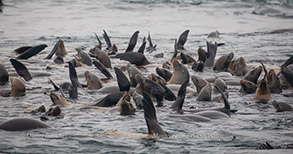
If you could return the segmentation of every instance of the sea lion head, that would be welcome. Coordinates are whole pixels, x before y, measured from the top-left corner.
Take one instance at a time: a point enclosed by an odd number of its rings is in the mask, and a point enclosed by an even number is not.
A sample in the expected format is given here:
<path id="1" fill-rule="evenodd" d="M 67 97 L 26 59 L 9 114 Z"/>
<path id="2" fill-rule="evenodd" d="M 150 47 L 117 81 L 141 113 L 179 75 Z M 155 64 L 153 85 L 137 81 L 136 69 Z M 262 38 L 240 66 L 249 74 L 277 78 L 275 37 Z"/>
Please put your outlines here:
<path id="1" fill-rule="evenodd" d="M 10 96 L 15 97 L 24 96 L 26 91 L 26 88 L 24 82 L 19 78 L 12 78 L 11 81 L 11 92 Z"/>
<path id="2" fill-rule="evenodd" d="M 64 41 L 60 39 L 57 43 L 56 46 L 57 44 L 56 54 L 55 52 L 56 56 L 64 57 L 67 53 L 66 49 L 65 48 Z"/>
<path id="3" fill-rule="evenodd" d="M 51 91 L 50 97 L 54 105 L 58 105 L 67 106 L 71 104 L 64 98 L 56 93 L 52 92 Z"/>
<path id="4" fill-rule="evenodd" d="M 254 98 L 256 100 L 265 101 L 269 101 L 271 99 L 270 94 L 270 90 L 268 82 L 264 79 L 262 79 L 258 85 L 255 93 Z"/>
<path id="5" fill-rule="evenodd" d="M 120 115 L 131 115 L 135 114 L 135 109 L 130 102 L 131 98 L 131 94 L 128 92 L 124 92 L 123 96 L 120 99 L 116 105 L 117 107 L 118 105 L 119 109 Z"/>
<path id="6" fill-rule="evenodd" d="M 61 108 L 58 106 L 53 107 L 55 108 L 50 108 L 45 114 L 45 115 L 50 116 L 59 116 L 61 113 Z"/>
<path id="7" fill-rule="evenodd" d="M 271 69 L 268 73 L 267 75 L 267 79 L 269 83 L 271 93 L 280 93 L 282 92 L 280 79 L 278 77 L 273 69 Z"/>
<path id="8" fill-rule="evenodd" d="M 272 103 L 275 108 L 276 108 L 277 112 L 292 111 L 293 111 L 293 109 L 289 104 L 282 102 L 278 102 L 274 100 Z"/>
<path id="9" fill-rule="evenodd" d="M 42 112 L 40 113 L 46 112 L 46 109 L 44 105 L 42 105 L 36 109 L 31 112 L 33 113 L 37 113 Z"/>
<path id="10" fill-rule="evenodd" d="M 197 76 L 192 76 L 191 79 L 194 84 L 196 87 L 197 91 L 197 95 L 200 93 L 201 89 L 207 85 L 209 83 L 207 81 Z"/>
<path id="11" fill-rule="evenodd" d="M 99 89 L 103 87 L 101 80 L 95 75 L 92 73 L 88 71 L 87 70 L 84 74 L 86 81 L 87 81 L 87 85 L 88 89 L 92 90 L 95 89 Z"/>
<path id="12" fill-rule="evenodd" d="M 255 68 L 247 73 L 244 77 L 244 79 L 252 82 L 256 84 L 257 84 L 258 79 L 261 73 L 262 73 L 262 68 L 263 70 L 262 66 L 259 66 Z"/>
<path id="13" fill-rule="evenodd" d="M 252 82 L 247 80 L 245 80 L 241 79 L 240 81 L 241 87 L 240 92 L 243 92 L 248 94 L 253 93 L 255 93 L 257 87 L 255 86 L 257 85 Z"/>
<path id="14" fill-rule="evenodd" d="M 234 60 L 229 64 L 228 69 L 229 72 L 237 76 L 242 76 L 246 74 L 248 70 L 247 67 L 245 60 L 243 57 L 241 57 L 236 60 Z"/>
<path id="15" fill-rule="evenodd" d="M 188 79 L 189 79 L 189 73 L 186 67 L 177 60 L 177 58 L 175 58 L 172 60 L 173 68 L 173 73 L 171 78 L 169 82 L 172 84 L 181 84 Z"/>
<path id="16" fill-rule="evenodd" d="M 198 61 L 206 62 L 205 61 L 207 57 L 206 56 L 206 54 L 207 54 L 205 50 L 201 48 L 199 48 L 198 51 Z"/>

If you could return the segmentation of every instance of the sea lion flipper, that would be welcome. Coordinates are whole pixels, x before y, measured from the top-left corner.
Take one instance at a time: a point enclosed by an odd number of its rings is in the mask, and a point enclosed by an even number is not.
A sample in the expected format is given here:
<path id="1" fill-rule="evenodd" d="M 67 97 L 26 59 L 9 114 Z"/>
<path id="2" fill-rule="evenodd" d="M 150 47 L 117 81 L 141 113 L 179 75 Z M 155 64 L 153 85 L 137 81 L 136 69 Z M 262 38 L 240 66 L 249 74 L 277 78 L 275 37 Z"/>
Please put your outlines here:
<path id="1" fill-rule="evenodd" d="M 175 110 L 179 112 L 183 110 L 182 109 L 184 101 L 186 94 L 186 89 L 189 83 L 189 79 L 188 79 L 184 81 L 181 86 L 178 92 L 176 101 L 171 105 L 171 107 L 174 111 Z"/>
<path id="2" fill-rule="evenodd" d="M 9 75 L 8 72 L 3 64 L 0 63 L 0 86 L 5 85 L 7 82 L 8 84 L 9 79 Z"/>
<path id="3" fill-rule="evenodd" d="M 60 41 L 58 41 L 54 46 L 52 50 L 45 59 L 51 59 L 54 54 L 55 54 L 60 43 Z"/>
<path id="4" fill-rule="evenodd" d="M 101 50 L 102 46 L 102 43 L 97 34 L 95 32 L 95 36 L 99 44 L 98 46 L 99 46 Z"/>
<path id="5" fill-rule="evenodd" d="M 138 52 L 143 54 L 145 49 L 146 42 L 146 38 L 144 36 L 143 41 L 143 42 L 138 51 Z"/>
<path id="6" fill-rule="evenodd" d="M 127 48 L 125 52 L 132 52 L 134 48 L 136 45 L 139 31 L 136 31 L 131 37 Z"/>
<path id="7" fill-rule="evenodd" d="M 284 64 L 281 68 L 281 72 L 284 76 L 285 78 L 293 88 L 293 72 L 285 65 Z"/>
<path id="8" fill-rule="evenodd" d="M 107 77 L 107 79 L 113 78 L 111 74 L 102 63 L 98 62 L 97 60 L 93 60 L 93 64 Z"/>
<path id="9" fill-rule="evenodd" d="M 79 82 L 78 79 L 76 71 L 74 67 L 74 66 L 71 61 L 67 63 L 69 64 L 69 73 L 70 79 L 74 88 L 81 87 L 82 87 Z"/>
<path id="10" fill-rule="evenodd" d="M 56 91 L 58 91 L 60 89 L 49 77 L 48 79 L 53 86 Z"/>
<path id="11" fill-rule="evenodd" d="M 283 65 L 288 66 L 288 65 L 293 64 L 293 56 L 292 56 L 287 60 L 286 61 Z"/>
<path id="12" fill-rule="evenodd" d="M 184 49 L 184 47 L 183 47 L 185 43 L 187 40 L 188 35 L 189 31 L 190 30 L 185 30 L 179 37 L 177 45 L 177 49 Z"/>
<path id="13" fill-rule="evenodd" d="M 155 108 L 151 99 L 149 95 L 145 92 L 143 92 L 143 103 L 144 115 L 148 129 L 148 134 L 151 135 L 165 136 L 166 134 L 159 125 L 157 120 Z"/>
<path id="14" fill-rule="evenodd" d="M 32 77 L 28 70 L 24 64 L 15 59 L 10 59 L 10 61 L 18 74 L 22 77 L 27 81 L 31 80 L 32 78 Z"/>
<path id="15" fill-rule="evenodd" d="M 17 59 L 28 59 L 33 56 L 37 54 L 46 48 L 48 46 L 45 44 L 40 44 L 42 45 L 38 45 L 31 48 L 27 50 L 16 58 Z"/>
<path id="16" fill-rule="evenodd" d="M 114 68 L 117 79 L 118 84 L 120 91 L 129 91 L 130 89 L 130 83 L 126 76 L 125 75 L 119 68 L 115 67 Z"/>
<path id="17" fill-rule="evenodd" d="M 220 93 L 221 94 L 224 101 L 225 106 L 223 107 L 225 108 L 229 110 L 230 110 L 230 104 L 227 98 L 227 97 L 218 86 L 215 86 L 215 87 Z"/>
<path id="18" fill-rule="evenodd" d="M 174 48 L 174 53 L 171 60 L 171 63 L 173 59 L 176 58 L 176 57 L 178 53 L 177 40 L 178 39 L 175 39 Z"/>
<path id="19" fill-rule="evenodd" d="M 177 98 L 174 94 L 167 86 L 162 83 L 158 83 L 165 89 L 165 99 L 171 101 L 175 101 Z"/>
<path id="20" fill-rule="evenodd" d="M 266 78 L 267 74 L 267 70 L 265 66 L 261 60 L 260 61 L 260 62 L 263 68 L 265 75 L 264 76 L 264 80 Z"/>
<path id="21" fill-rule="evenodd" d="M 110 49 L 112 46 L 110 39 L 105 30 L 103 30 L 104 34 L 103 35 L 107 45 L 107 49 Z"/>

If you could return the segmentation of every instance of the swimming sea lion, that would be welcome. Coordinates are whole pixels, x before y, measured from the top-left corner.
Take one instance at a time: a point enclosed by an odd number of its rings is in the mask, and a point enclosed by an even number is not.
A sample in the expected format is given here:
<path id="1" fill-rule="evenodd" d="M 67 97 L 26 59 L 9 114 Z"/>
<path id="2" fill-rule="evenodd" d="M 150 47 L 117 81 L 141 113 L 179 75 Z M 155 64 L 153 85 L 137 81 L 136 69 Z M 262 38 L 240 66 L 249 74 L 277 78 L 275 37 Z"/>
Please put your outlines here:
<path id="1" fill-rule="evenodd" d="M 59 116 L 61 113 L 62 112 L 60 107 L 58 106 L 53 107 L 55 108 L 50 108 L 45 114 L 45 115 L 50 116 Z"/>
<path id="2" fill-rule="evenodd" d="M 293 111 L 293 109 L 289 104 L 282 102 L 278 102 L 274 100 L 272 103 L 275 108 L 276 108 L 277 112 L 292 111 Z"/>
<path id="3" fill-rule="evenodd" d="M 9 75 L 4 65 L 2 64 L 0 64 L 0 86 L 2 86 L 6 84 L 9 80 Z"/>
<path id="4" fill-rule="evenodd" d="M 14 50 L 14 52 L 18 53 L 16 54 L 21 54 L 25 52 L 27 50 L 33 47 L 31 46 L 24 46 L 20 47 Z"/>
<path id="5" fill-rule="evenodd" d="M 190 30 L 186 30 L 179 36 L 177 46 L 178 51 L 179 50 L 184 50 L 185 49 L 184 46 L 185 42 L 186 43 L 189 31 Z"/>
<path id="6" fill-rule="evenodd" d="M 247 80 L 241 79 L 240 81 L 241 87 L 240 92 L 248 94 L 252 94 L 255 93 L 257 87 L 255 83 L 252 82 Z"/>
<path id="7" fill-rule="evenodd" d="M 194 76 L 191 76 L 191 79 L 195 86 L 196 86 L 197 92 L 196 92 L 197 94 L 198 96 L 202 88 L 206 86 L 208 83 L 205 79 L 199 78 L 201 77 L 196 76 L 192 75 Z"/>
<path id="8" fill-rule="evenodd" d="M 128 45 L 128 46 L 125 52 L 132 52 L 137 42 L 137 38 L 138 38 L 139 31 L 136 31 L 131 37 L 129 42 Z"/>
<path id="9" fill-rule="evenodd" d="M 213 70 L 220 71 L 225 71 L 228 67 L 232 60 L 234 56 L 234 54 L 235 53 L 231 52 L 227 55 L 224 55 L 219 58 L 216 62 L 213 67 Z"/>
<path id="10" fill-rule="evenodd" d="M 55 45 L 51 52 L 49 54 L 45 59 L 51 59 L 54 54 L 57 56 L 61 57 L 63 58 L 67 53 L 66 49 L 65 48 L 64 41 L 60 39 Z"/>
<path id="11" fill-rule="evenodd" d="M 204 67 L 213 67 L 214 65 L 214 60 L 216 56 L 217 52 L 217 45 L 216 41 L 214 45 L 212 42 L 208 42 L 208 41 L 206 42 L 207 48 L 206 60 L 204 62 Z"/>
<path id="12" fill-rule="evenodd" d="M 4 122 L 0 124 L 0 129 L 8 131 L 24 131 L 29 130 L 42 128 L 46 128 L 51 127 L 43 122 L 28 118 L 14 118 L 16 119 L 11 119 Z"/>
<path id="13" fill-rule="evenodd" d="M 17 59 L 28 59 L 33 56 L 37 54 L 43 50 L 48 46 L 44 44 L 40 44 L 42 45 L 38 45 L 31 48 L 27 50 L 16 58 Z"/>
<path id="14" fill-rule="evenodd" d="M 163 78 L 165 78 L 163 79 L 167 82 L 171 79 L 172 75 L 172 73 L 166 69 L 162 68 L 162 69 L 157 67 L 156 69 L 156 73 Z"/>
<path id="15" fill-rule="evenodd" d="M 152 52 L 156 50 L 156 48 L 157 44 L 153 45 L 150 34 L 150 32 L 148 32 L 148 36 L 147 39 L 149 43 L 149 46 L 145 49 L 149 52 Z"/>
<path id="16" fill-rule="evenodd" d="M 32 79 L 31 75 L 25 65 L 18 61 L 19 60 L 14 59 L 10 59 L 10 61 L 13 66 L 18 74 L 22 77 L 27 81 L 31 80 Z"/>
<path id="17" fill-rule="evenodd" d="M 180 54 L 182 61 L 182 63 L 185 64 L 194 63 L 196 60 L 190 56 L 186 54 L 182 53 Z"/>
<path id="18" fill-rule="evenodd" d="M 89 66 L 92 66 L 92 61 L 89 55 L 85 52 L 81 50 L 82 51 L 78 51 L 78 55 L 80 60 L 83 64 L 85 64 Z"/>
<path id="19" fill-rule="evenodd" d="M 98 51 L 96 54 L 96 58 L 107 68 L 111 68 L 112 70 L 112 67 L 110 57 L 105 53 L 107 52 L 102 51 Z"/>
<path id="20" fill-rule="evenodd" d="M 87 81 L 87 85 L 88 89 L 92 90 L 96 89 L 99 89 L 103 87 L 103 86 L 100 79 L 95 75 L 92 73 L 88 71 L 87 70 L 84 74 L 86 81 Z"/>
<path id="21" fill-rule="evenodd" d="M 97 60 L 93 60 L 93 64 L 106 76 L 106 79 L 109 79 L 113 78 L 111 74 L 102 63 L 98 62 Z"/>
<path id="22" fill-rule="evenodd" d="M 143 101 L 142 103 L 143 96 L 134 91 L 132 94 L 132 97 L 136 105 L 137 109 L 143 109 Z"/>
<path id="23" fill-rule="evenodd" d="M 242 57 L 238 58 L 237 60 L 233 60 L 229 65 L 227 71 L 233 74 L 233 75 L 240 76 L 244 76 L 248 71 L 247 64 L 246 66 L 245 59 Z"/>
<path id="24" fill-rule="evenodd" d="M 11 81 L 11 91 L 10 96 L 14 97 L 18 97 L 23 96 L 25 95 L 26 89 L 24 82 L 19 78 L 12 78 Z"/>
<path id="25" fill-rule="evenodd" d="M 229 117 L 228 115 L 222 112 L 214 110 L 207 110 L 205 111 L 201 111 L 194 114 L 197 115 L 205 117 L 212 119 L 228 119 Z"/>
<path id="26" fill-rule="evenodd" d="M 270 92 L 273 93 L 282 93 L 281 85 L 280 80 L 273 69 L 271 69 L 267 75 L 267 79 L 269 83 L 270 88 Z"/>
<path id="27" fill-rule="evenodd" d="M 202 88 L 197 97 L 197 101 L 211 101 L 212 89 L 211 84 L 209 83 L 204 87 Z"/>
<path id="28" fill-rule="evenodd" d="M 282 65 L 281 68 L 281 72 L 282 74 L 291 86 L 292 88 L 293 86 L 293 71 L 286 66 L 287 65 Z"/>
<path id="29" fill-rule="evenodd" d="M 150 64 L 150 63 L 147 59 L 144 54 L 136 52 L 125 52 L 127 53 L 123 53 L 115 54 L 117 55 L 113 58 L 119 58 L 120 60 L 124 60 L 130 62 L 131 64 L 135 64 L 137 66 L 145 65 Z"/>
<path id="30" fill-rule="evenodd" d="M 174 58 L 172 61 L 173 69 L 173 73 L 171 79 L 169 81 L 170 84 L 181 84 L 186 80 L 188 79 L 189 81 L 189 73 L 186 67 L 177 60 L 177 58 Z"/>

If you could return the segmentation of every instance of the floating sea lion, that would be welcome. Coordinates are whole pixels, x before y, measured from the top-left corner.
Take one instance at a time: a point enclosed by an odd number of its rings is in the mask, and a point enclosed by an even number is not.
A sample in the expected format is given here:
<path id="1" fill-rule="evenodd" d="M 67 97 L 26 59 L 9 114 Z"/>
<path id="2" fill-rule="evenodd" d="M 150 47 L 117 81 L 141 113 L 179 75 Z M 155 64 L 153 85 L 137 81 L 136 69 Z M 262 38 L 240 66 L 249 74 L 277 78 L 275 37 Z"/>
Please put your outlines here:
<path id="1" fill-rule="evenodd" d="M 22 77 L 27 81 L 31 80 L 32 79 L 31 75 L 25 65 L 18 61 L 19 60 L 14 59 L 10 59 L 10 61 L 13 66 L 18 74 Z"/>
<path id="2" fill-rule="evenodd" d="M 133 52 L 133 50 L 136 45 L 139 32 L 140 31 L 137 31 L 131 36 L 130 40 L 128 44 L 128 46 L 125 52 Z"/>
<path id="3" fill-rule="evenodd" d="M 188 79 L 189 81 L 189 73 L 186 67 L 177 60 L 177 58 L 174 58 L 172 61 L 173 69 L 173 73 L 171 79 L 169 81 L 170 84 L 181 84 L 186 80 Z"/>
<path id="4" fill-rule="evenodd" d="M 38 45 L 31 48 L 27 50 L 16 58 L 17 59 L 28 59 L 33 56 L 37 54 L 43 50 L 48 46 L 44 44 L 40 44 L 42 45 Z"/>
<path id="5" fill-rule="evenodd" d="M 220 71 L 225 71 L 228 67 L 232 60 L 234 56 L 234 54 L 235 53 L 231 52 L 227 55 L 224 55 L 219 58 L 216 62 L 213 67 L 213 70 Z"/>
<path id="6" fill-rule="evenodd" d="M 237 60 L 233 60 L 229 65 L 227 71 L 233 74 L 233 75 L 240 76 L 244 76 L 248 71 L 247 64 L 246 66 L 245 59 L 242 57 L 238 58 Z"/>
<path id="7" fill-rule="evenodd" d="M 257 86 L 256 84 L 252 82 L 247 80 L 241 79 L 240 82 L 241 87 L 240 92 L 248 94 L 252 94 L 255 93 Z"/>
<path id="8" fill-rule="evenodd" d="M 281 72 L 282 74 L 291 86 L 292 88 L 293 86 L 293 71 L 286 66 L 287 65 L 282 65 L 281 68 Z"/>
<path id="9" fill-rule="evenodd" d="M 190 56 L 186 54 L 182 53 L 180 54 L 182 61 L 183 64 L 187 64 L 196 62 L 196 60 Z"/>
<path id="10" fill-rule="evenodd" d="M 18 97 L 23 96 L 25 95 L 26 89 L 24 82 L 19 78 L 12 78 L 11 81 L 11 91 L 10 96 L 14 97 Z"/>
<path id="11" fill-rule="evenodd" d="M 137 66 L 146 65 L 151 63 L 147 60 L 147 59 L 144 54 L 136 52 L 125 52 L 127 53 L 123 53 L 115 54 L 117 55 L 113 58 L 119 58 L 121 60 L 125 60 L 131 63 L 131 64 L 135 64 Z"/>
<path id="12" fill-rule="evenodd" d="M 202 88 L 197 97 L 197 101 L 211 101 L 212 89 L 211 84 L 209 83 L 204 87 Z"/>
<path id="13" fill-rule="evenodd" d="M 59 116 L 61 113 L 62 112 L 60 107 L 59 106 L 55 106 L 55 107 L 49 109 L 45 114 L 45 115 L 50 116 Z"/>
<path id="14" fill-rule="evenodd" d="M 58 57 L 62 57 L 63 58 L 67 53 L 66 49 L 65 48 L 64 41 L 60 39 L 55 45 L 51 52 L 49 54 L 45 59 L 51 59 L 54 54 Z"/>
<path id="15" fill-rule="evenodd" d="M 172 75 L 172 73 L 166 69 L 162 68 L 162 69 L 157 67 L 156 69 L 156 73 L 163 78 L 165 78 L 163 79 L 167 82 L 171 79 Z"/>
<path id="16" fill-rule="evenodd" d="M 29 49 L 33 47 L 31 46 L 23 46 L 21 47 L 20 47 L 14 50 L 14 52 L 18 53 L 16 54 L 21 54 L 28 50 Z"/>
<path id="17" fill-rule="evenodd" d="M 177 46 L 178 51 L 179 50 L 184 50 L 185 49 L 184 46 L 185 42 L 186 43 L 189 31 L 190 30 L 186 30 L 179 36 Z"/>
<path id="18" fill-rule="evenodd" d="M 205 117 L 212 119 L 224 119 L 222 118 L 227 119 L 230 117 L 228 115 L 222 112 L 214 110 L 208 110 L 204 111 L 201 111 L 194 114 L 197 115 Z"/>
<path id="19" fill-rule="evenodd" d="M 275 108 L 276 108 L 277 112 L 292 111 L 293 111 L 293 109 L 289 104 L 282 102 L 278 102 L 274 100 L 272 103 Z"/>
<path id="20" fill-rule="evenodd" d="M 273 69 L 271 69 L 267 75 L 267 79 L 269 83 L 270 88 L 270 92 L 273 93 L 278 93 L 276 94 L 282 93 L 281 85 L 280 80 Z"/>
<path id="21" fill-rule="evenodd" d="M 156 48 L 157 44 L 153 45 L 150 34 L 150 32 L 148 32 L 148 36 L 147 39 L 149 43 L 149 46 L 145 49 L 149 52 L 152 52 L 156 50 Z"/>
<path id="22" fill-rule="evenodd" d="M 0 86 L 2 86 L 6 84 L 9 80 L 9 75 L 4 65 L 2 64 L 0 64 Z"/>
<path id="23" fill-rule="evenodd" d="M 96 58 L 107 68 L 111 68 L 112 69 L 111 61 L 109 56 L 108 56 L 106 52 L 102 51 L 98 51 L 96 55 Z"/>
<path id="24" fill-rule="evenodd" d="M 92 66 L 92 61 L 90 57 L 86 52 L 82 51 L 78 51 L 78 56 L 80 60 L 83 64 L 85 64 L 89 66 Z"/>
<path id="25" fill-rule="evenodd" d="M 219 38 L 219 32 L 218 31 L 214 31 L 210 33 L 209 33 L 207 37 L 208 38 Z"/>
<path id="26" fill-rule="evenodd" d="M 197 76 L 191 76 L 191 79 L 194 84 L 196 86 L 197 92 L 197 94 L 198 96 L 202 88 L 206 86 L 208 83 L 206 80 L 201 78 Z"/>
<path id="27" fill-rule="evenodd" d="M 42 128 L 46 128 L 50 127 L 50 126 L 40 121 L 28 118 L 14 118 L 16 119 L 11 119 L 4 122 L 0 124 L 0 129 L 8 131 L 24 131 L 29 130 Z"/>
<path id="28" fill-rule="evenodd" d="M 96 60 L 93 60 L 93 64 L 106 76 L 106 79 L 110 79 L 113 78 L 110 72 L 106 69 L 104 65 Z"/>
<path id="29" fill-rule="evenodd" d="M 101 80 L 95 75 L 92 73 L 88 71 L 87 70 L 84 74 L 85 78 L 87 82 L 87 85 L 88 89 L 92 90 L 97 89 L 99 89 L 103 87 Z"/>
<path id="30" fill-rule="evenodd" d="M 213 44 L 212 42 L 207 42 L 209 41 L 206 42 L 207 48 L 206 60 L 204 62 L 204 67 L 212 67 L 214 66 L 214 62 L 217 52 L 217 43 Z"/>

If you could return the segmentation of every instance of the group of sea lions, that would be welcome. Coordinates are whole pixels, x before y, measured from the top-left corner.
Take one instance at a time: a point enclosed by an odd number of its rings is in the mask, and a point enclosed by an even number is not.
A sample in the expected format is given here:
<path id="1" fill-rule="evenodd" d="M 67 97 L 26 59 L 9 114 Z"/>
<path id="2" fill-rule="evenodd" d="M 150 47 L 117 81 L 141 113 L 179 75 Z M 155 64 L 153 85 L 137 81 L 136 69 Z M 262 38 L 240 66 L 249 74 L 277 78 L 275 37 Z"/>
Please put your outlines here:
<path id="1" fill-rule="evenodd" d="M 175 41 L 174 48 L 174 53 L 170 61 L 165 61 L 160 68 L 158 65 L 152 65 L 147 56 L 144 55 L 144 51 L 152 53 L 157 50 L 157 45 L 153 45 L 150 34 L 144 39 L 142 44 L 137 52 L 134 52 L 138 37 L 139 31 L 136 31 L 130 38 L 127 49 L 123 53 L 119 52 L 116 44 L 112 44 L 109 36 L 104 29 L 103 34 L 107 47 L 103 50 L 101 41 L 96 33 L 98 45 L 86 52 L 84 48 L 75 48 L 77 54 L 67 61 L 64 59 L 68 53 L 63 40 L 58 40 L 52 50 L 45 58 L 51 64 L 55 66 L 64 66 L 68 68 L 70 82 L 65 82 L 61 84 L 56 84 L 53 80 L 49 78 L 49 83 L 51 83 L 53 88 L 48 93 L 55 106 L 47 111 L 43 105 L 32 112 L 45 112 L 45 116 L 59 116 L 63 110 L 66 110 L 65 106 L 79 107 L 103 111 L 116 110 L 122 115 L 134 115 L 136 110 L 143 109 L 145 119 L 148 129 L 148 135 L 155 136 L 166 136 L 166 132 L 160 127 L 156 115 L 155 107 L 167 107 L 166 102 L 172 101 L 171 110 L 178 112 L 177 115 L 169 115 L 173 117 L 190 120 L 198 122 L 207 122 L 213 119 L 227 119 L 238 110 L 231 109 L 228 99 L 229 95 L 227 85 L 240 85 L 240 92 L 245 93 L 254 93 L 254 99 L 262 102 L 266 102 L 272 99 L 270 93 L 282 93 L 282 88 L 293 88 L 293 55 L 280 67 L 280 71 L 277 75 L 276 70 L 272 69 L 267 72 L 265 65 L 260 61 L 261 65 L 251 69 L 248 68 L 243 57 L 234 59 L 234 53 L 232 52 L 215 59 L 218 47 L 225 44 L 221 43 L 206 41 L 207 51 L 202 48 L 198 48 L 198 60 L 185 52 L 184 45 L 188 39 L 189 30 L 184 31 Z M 0 90 L 1 97 L 23 97 L 26 93 L 26 87 L 25 82 L 28 82 L 39 76 L 49 76 L 49 73 L 34 72 L 34 74 L 24 65 L 29 59 L 45 49 L 48 45 L 43 44 L 35 46 L 24 46 L 14 50 L 18 56 L 9 60 L 19 77 L 11 77 L 4 64 L 0 64 L 0 86 L 9 85 L 9 78 L 10 80 L 11 90 Z M 28 118 L 17 118 L 0 123 L 0 129 L 11 131 L 18 131 L 50 127 L 46 123 L 36 120 Z M 89 105 L 81 104 L 77 104 L 79 97 L 79 91 L 85 89 L 92 90 L 102 94 L 107 94 L 95 104 Z M 192 98 L 197 101 L 218 101 L 224 103 L 223 107 L 211 108 L 184 109 L 185 97 Z M 196 72 L 202 72 L 208 69 L 211 69 L 216 72 L 229 72 L 227 76 L 205 79 L 197 75 L 190 75 L 188 68 Z M 76 68 L 79 67 L 96 67 L 104 76 L 97 76 L 94 72 L 86 71 L 84 73 L 86 84 L 80 83 Z M 288 103 L 275 101 L 271 102 L 278 112 L 287 111 L 292 111 L 292 107 Z M 121 64 L 113 66 L 112 61 L 117 58 L 128 63 Z M 113 135 L 129 135 L 129 133 L 117 132 L 108 132 L 102 134 Z M 209 33 L 208 38 L 215 37 L 219 37 L 219 31 Z M 153 73 L 145 74 L 145 71 L 154 67 L 157 74 Z M 259 80 L 263 69 L 265 73 L 263 78 Z M 241 80 L 234 79 L 235 76 L 242 76 Z M 190 83 L 190 79 L 196 88 L 197 89 L 193 89 Z M 144 136 L 146 135 L 131 134 L 135 136 Z M 145 47 L 148 40 L 149 46 Z M 135 102 L 136 109 L 132 102 Z M 55 55 L 54 60 L 50 60 Z M 128 73 L 128 77 L 124 74 Z M 157 102 L 155 106 L 153 102 Z"/>

